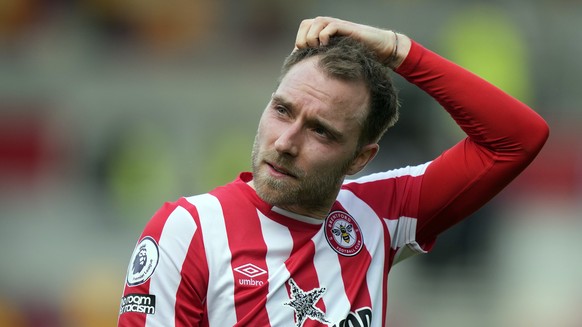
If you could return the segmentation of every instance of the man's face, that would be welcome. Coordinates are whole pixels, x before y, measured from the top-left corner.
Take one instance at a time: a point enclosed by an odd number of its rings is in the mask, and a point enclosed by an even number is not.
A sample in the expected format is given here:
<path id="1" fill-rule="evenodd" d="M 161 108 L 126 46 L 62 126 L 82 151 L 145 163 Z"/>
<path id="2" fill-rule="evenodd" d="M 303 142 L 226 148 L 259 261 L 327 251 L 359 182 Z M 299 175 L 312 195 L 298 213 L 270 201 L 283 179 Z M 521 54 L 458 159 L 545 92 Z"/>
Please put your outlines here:
<path id="1" fill-rule="evenodd" d="M 253 147 L 252 162 L 254 178 L 251 184 L 263 200 L 273 205 L 301 214 L 314 215 L 314 211 L 324 215 L 335 199 L 345 175 L 354 173 L 363 167 L 357 145 L 362 122 L 367 112 L 368 92 L 363 82 L 351 82 L 330 78 L 316 66 L 318 58 L 311 58 L 297 64 L 285 75 L 270 101 L 261 118 Z"/>

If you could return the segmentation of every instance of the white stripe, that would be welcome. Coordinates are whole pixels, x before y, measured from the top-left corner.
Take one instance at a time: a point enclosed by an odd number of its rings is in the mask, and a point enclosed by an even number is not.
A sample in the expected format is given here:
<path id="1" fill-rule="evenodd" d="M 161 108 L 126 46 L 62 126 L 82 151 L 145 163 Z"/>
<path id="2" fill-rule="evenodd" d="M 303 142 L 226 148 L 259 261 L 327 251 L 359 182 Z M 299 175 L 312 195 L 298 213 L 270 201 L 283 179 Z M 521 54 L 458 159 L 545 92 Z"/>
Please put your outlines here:
<path id="1" fill-rule="evenodd" d="M 276 212 L 287 217 L 300 221 L 314 225 L 321 225 L 323 220 L 319 219 L 310 217 L 298 214 L 275 206 L 273 208 L 272 206 L 272 211 Z"/>
<path id="2" fill-rule="evenodd" d="M 170 323 L 173 324 L 175 320 L 175 296 L 181 281 L 181 277 L 180 272 L 193 236 L 197 229 L 195 222 L 187 210 L 181 207 L 177 207 L 169 216 L 164 226 L 158 243 L 160 251 L 158 267 L 151 278 L 150 285 L 150 293 L 164 299 L 163 301 L 158 300 L 156 304 L 156 313 L 153 315 L 147 315 L 146 322 L 146 326 L 166 326 Z"/>
<path id="3" fill-rule="evenodd" d="M 267 269 L 269 273 L 269 298 L 266 303 L 266 309 L 270 320 L 271 326 L 280 326 L 284 327 L 289 326 L 294 326 L 294 312 L 292 308 L 282 304 L 289 301 L 285 283 L 290 278 L 290 274 L 286 267 L 285 262 L 289 257 L 294 244 L 288 228 L 275 222 L 258 211 L 257 212 L 260 220 L 262 235 L 267 247 L 266 260 Z"/>
<path id="4" fill-rule="evenodd" d="M 228 242 L 224 217 L 221 205 L 217 198 L 209 194 L 203 194 L 197 196 L 186 198 L 189 202 L 196 206 L 200 221 L 202 234 L 205 241 L 205 249 L 209 270 L 208 293 L 207 298 L 208 318 L 210 326 L 234 326 L 237 320 L 236 317 L 234 298 L 234 278 L 231 266 L 231 254 Z"/>
<path id="5" fill-rule="evenodd" d="M 389 231 L 391 242 L 391 248 L 395 250 L 398 246 L 397 245 L 396 238 L 395 236 L 399 221 L 398 219 L 384 219 Z"/>
<path id="6" fill-rule="evenodd" d="M 411 242 L 415 242 L 416 227 L 417 223 L 417 219 L 409 217 L 402 216 L 397 220 L 391 220 L 385 219 L 391 233 L 391 248 L 394 249 L 400 248 L 405 245 Z"/>
<path id="7" fill-rule="evenodd" d="M 415 166 L 409 166 L 397 169 L 371 174 L 352 180 L 345 180 L 344 184 L 355 182 L 358 183 L 363 183 L 392 178 L 404 176 L 409 176 L 416 177 L 424 174 L 431 161 L 423 164 Z"/>
<path id="8" fill-rule="evenodd" d="M 314 265 L 318 275 L 319 283 L 322 287 L 328 287 L 322 298 L 326 307 L 326 318 L 335 324 L 341 319 L 345 318 L 350 309 L 350 305 L 349 300 L 345 291 L 345 287 L 342 277 L 341 268 L 338 255 L 329 245 L 324 235 L 324 228 L 314 236 L 313 240 L 315 247 Z"/>
<path id="9" fill-rule="evenodd" d="M 338 200 L 354 219 L 356 219 L 364 236 L 364 243 L 372 258 L 372 262 L 367 272 L 368 287 L 372 303 L 372 317 L 377 317 L 375 325 L 381 323 L 383 307 L 387 304 L 382 302 L 384 292 L 386 291 L 386 287 L 379 287 L 378 282 L 384 279 L 385 253 L 385 243 L 382 222 L 370 206 L 351 192 L 347 190 L 342 190 L 338 196 Z"/>
<path id="10" fill-rule="evenodd" d="M 391 248 L 395 250 L 398 249 L 394 260 L 393 265 L 405 259 L 417 254 L 426 253 L 416 241 L 417 219 L 403 216 L 396 220 L 383 219 L 385 222 L 391 234 Z"/>

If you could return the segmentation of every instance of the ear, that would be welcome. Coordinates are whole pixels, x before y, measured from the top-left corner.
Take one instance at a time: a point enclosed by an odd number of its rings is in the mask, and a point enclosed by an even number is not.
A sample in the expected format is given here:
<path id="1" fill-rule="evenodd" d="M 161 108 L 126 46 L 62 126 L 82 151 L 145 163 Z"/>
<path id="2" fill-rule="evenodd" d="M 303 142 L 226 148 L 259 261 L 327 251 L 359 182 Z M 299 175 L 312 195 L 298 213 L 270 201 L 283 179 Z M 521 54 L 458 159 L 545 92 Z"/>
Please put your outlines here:
<path id="1" fill-rule="evenodd" d="M 379 149 L 379 145 L 376 143 L 364 145 L 357 155 L 348 169 L 346 175 L 353 175 L 361 171 L 376 155 Z"/>

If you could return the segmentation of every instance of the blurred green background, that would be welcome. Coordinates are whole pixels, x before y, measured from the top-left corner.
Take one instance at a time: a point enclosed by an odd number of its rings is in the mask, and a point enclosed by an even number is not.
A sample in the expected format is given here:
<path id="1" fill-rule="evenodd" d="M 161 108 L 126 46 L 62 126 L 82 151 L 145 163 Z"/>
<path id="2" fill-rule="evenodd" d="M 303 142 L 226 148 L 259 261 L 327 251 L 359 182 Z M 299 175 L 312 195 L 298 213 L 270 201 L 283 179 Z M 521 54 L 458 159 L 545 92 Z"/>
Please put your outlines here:
<path id="1" fill-rule="evenodd" d="M 128 258 L 146 221 L 163 202 L 202 192 L 234 179 L 241 170 L 249 170 L 250 150 L 260 115 L 274 87 L 282 60 L 293 48 L 296 29 L 303 18 L 324 15 L 395 29 L 477 73 L 534 108 L 551 124 L 551 138 L 535 163 L 507 189 L 474 216 L 442 235 L 433 254 L 408 260 L 392 269 L 388 326 L 581 326 L 582 268 L 579 251 L 582 247 L 582 146 L 579 129 L 582 124 L 582 2 L 561 0 L 460 1 L 397 1 L 163 0 L 137 1 L 103 0 L 0 0 L 0 326 L 115 326 Z M 402 100 L 401 122 L 384 137 L 381 154 L 366 170 L 370 172 L 426 162 L 463 136 L 434 101 L 395 75 Z"/>

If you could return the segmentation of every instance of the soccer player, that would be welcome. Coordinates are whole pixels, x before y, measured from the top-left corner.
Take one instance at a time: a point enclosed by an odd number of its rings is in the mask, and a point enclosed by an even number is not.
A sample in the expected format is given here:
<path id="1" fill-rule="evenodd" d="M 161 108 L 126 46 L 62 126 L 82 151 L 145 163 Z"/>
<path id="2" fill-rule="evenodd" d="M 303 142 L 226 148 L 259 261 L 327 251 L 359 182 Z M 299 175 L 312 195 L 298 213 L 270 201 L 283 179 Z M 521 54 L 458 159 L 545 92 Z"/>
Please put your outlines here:
<path id="1" fill-rule="evenodd" d="M 298 31 L 295 51 L 286 59 L 279 83 L 261 117 L 252 152 L 252 173 L 244 172 L 234 181 L 204 194 L 182 198 L 162 206 L 149 222 L 137 243 L 129 265 L 120 309 L 119 326 L 384 326 L 386 320 L 388 272 L 395 263 L 412 255 L 429 251 L 439 234 L 476 210 L 498 193 L 532 161 L 548 138 L 548 127 L 544 120 L 528 107 L 475 75 L 433 53 L 403 34 L 327 17 L 303 20 Z M 349 181 L 344 178 L 362 170 L 378 152 L 378 142 L 385 130 L 396 122 L 398 102 L 389 75 L 392 69 L 437 100 L 468 136 L 430 162 L 374 174 Z"/>

